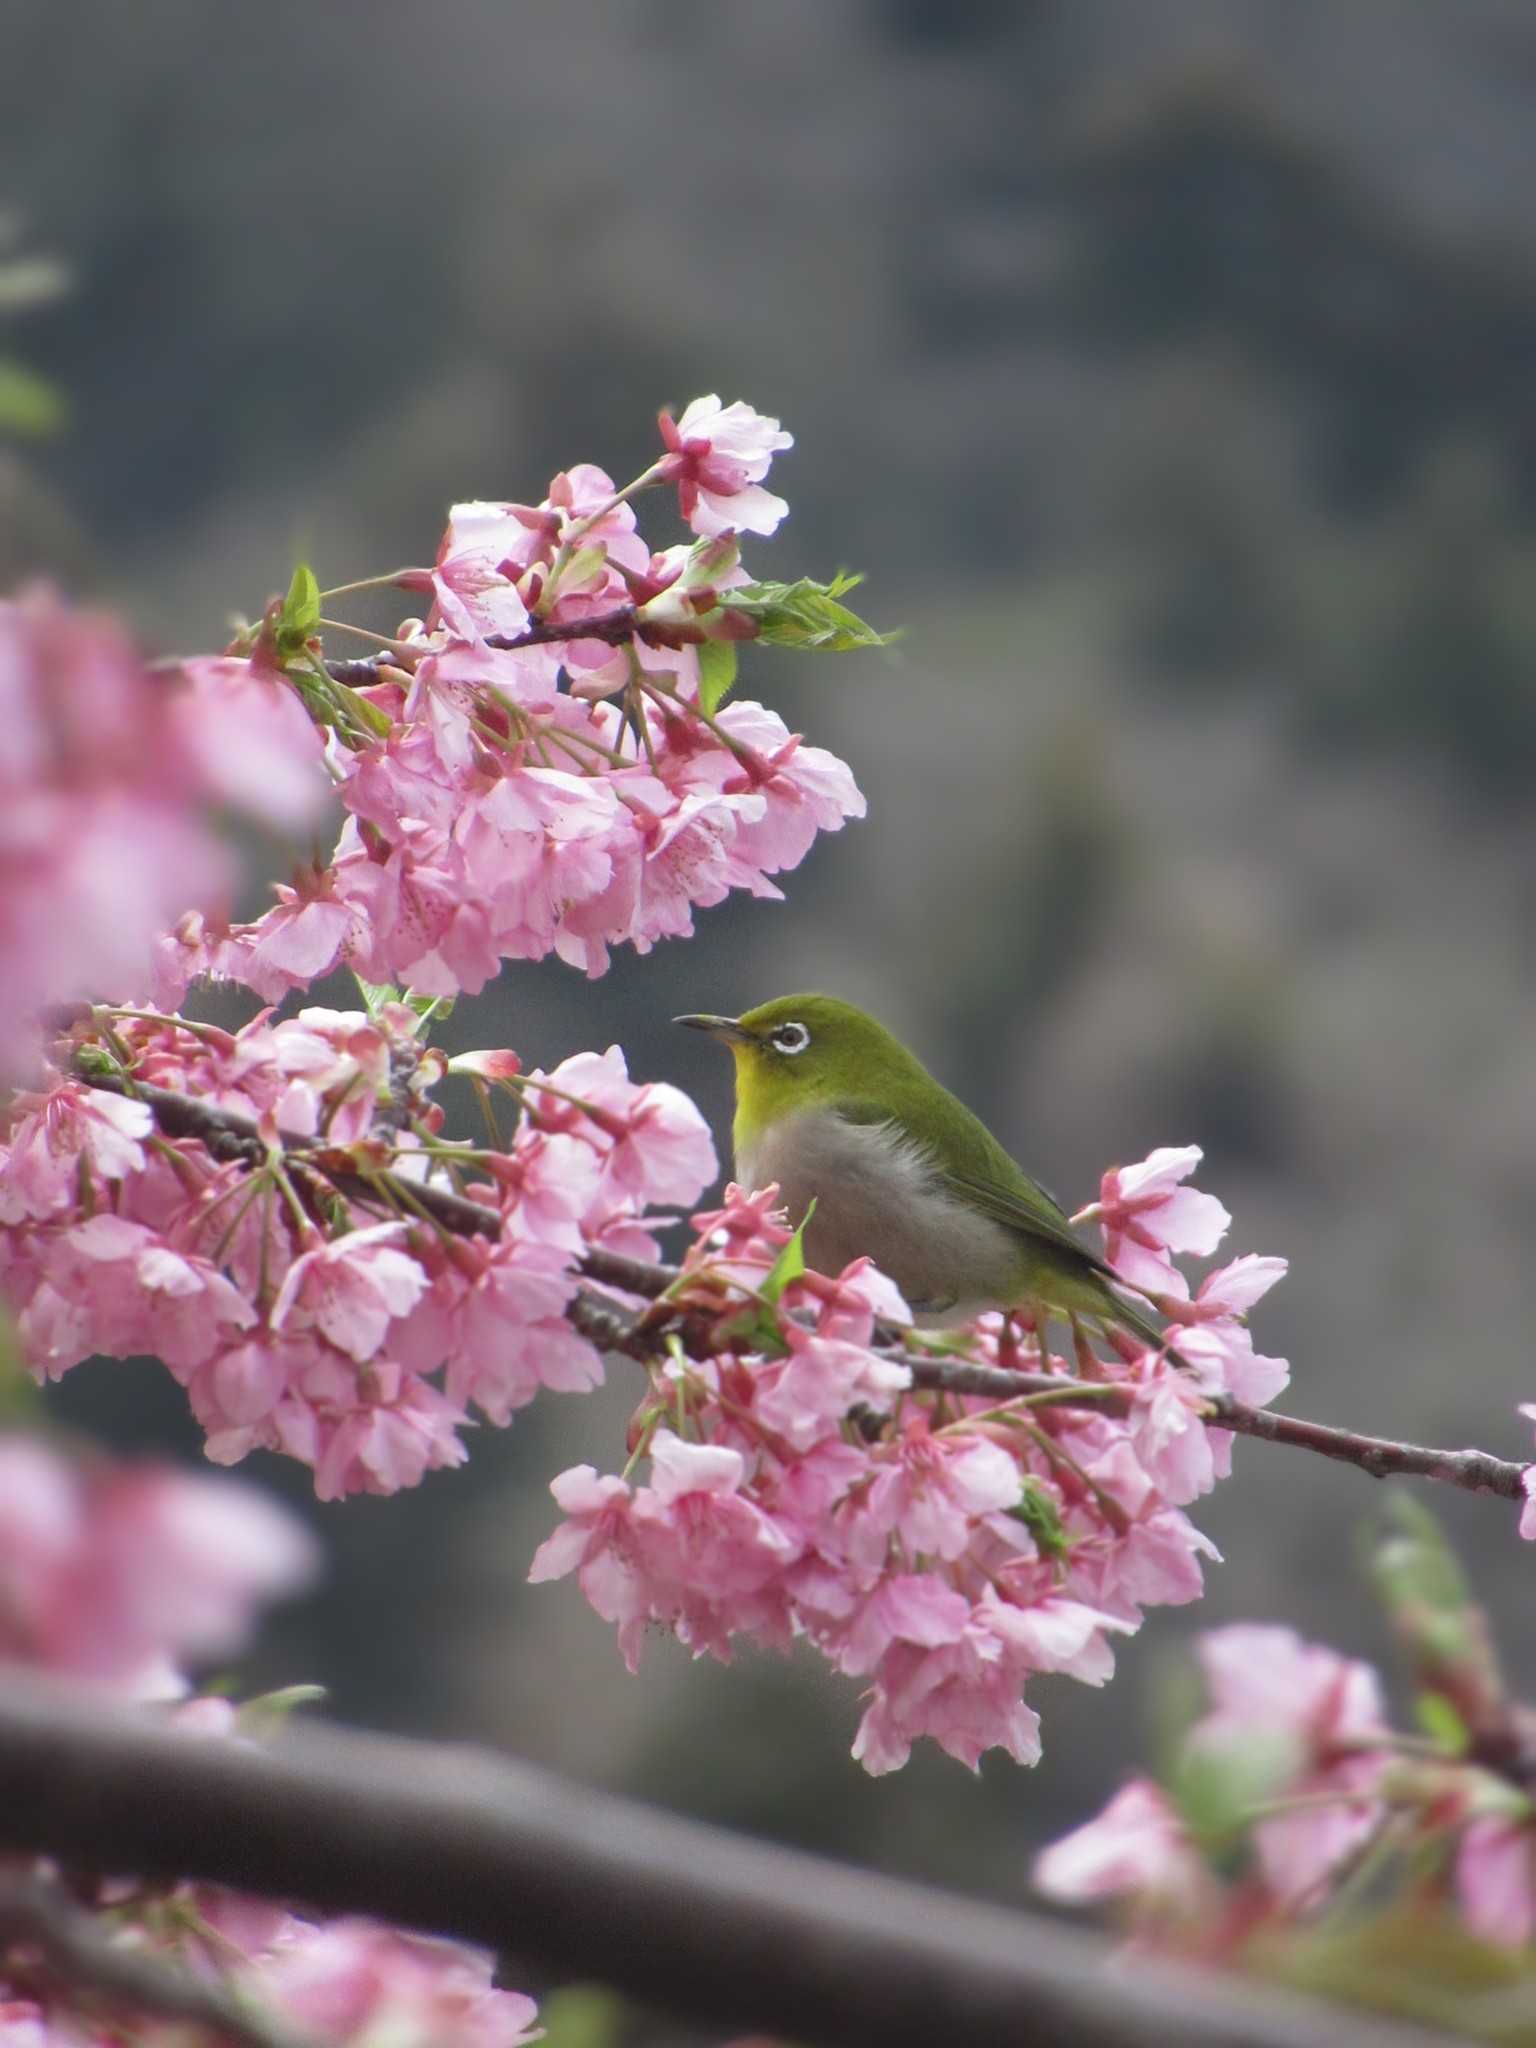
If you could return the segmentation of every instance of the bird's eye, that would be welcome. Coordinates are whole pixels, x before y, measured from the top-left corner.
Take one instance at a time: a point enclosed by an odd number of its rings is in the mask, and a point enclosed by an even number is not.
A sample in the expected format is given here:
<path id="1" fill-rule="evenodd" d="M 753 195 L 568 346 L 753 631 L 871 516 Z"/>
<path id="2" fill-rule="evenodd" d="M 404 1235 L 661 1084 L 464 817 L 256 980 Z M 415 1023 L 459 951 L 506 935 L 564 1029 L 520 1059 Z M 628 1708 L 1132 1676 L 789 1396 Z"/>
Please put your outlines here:
<path id="1" fill-rule="evenodd" d="M 791 1021 L 776 1027 L 770 1035 L 772 1043 L 777 1051 L 788 1056 L 797 1055 L 807 1047 L 810 1041 L 810 1033 L 803 1023 Z"/>

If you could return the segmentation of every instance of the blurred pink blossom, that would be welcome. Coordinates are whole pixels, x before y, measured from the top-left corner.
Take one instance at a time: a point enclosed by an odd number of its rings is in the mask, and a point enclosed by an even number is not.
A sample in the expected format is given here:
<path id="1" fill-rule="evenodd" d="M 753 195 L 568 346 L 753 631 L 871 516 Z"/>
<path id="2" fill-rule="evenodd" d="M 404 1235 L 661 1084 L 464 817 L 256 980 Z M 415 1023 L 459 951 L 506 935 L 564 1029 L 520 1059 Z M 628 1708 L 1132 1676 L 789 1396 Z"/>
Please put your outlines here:
<path id="1" fill-rule="evenodd" d="M 229 803 L 282 830 L 310 822 L 327 797 L 319 737 L 287 684 L 239 662 L 192 664 L 186 672 L 151 672 L 115 621 L 69 608 L 46 588 L 0 602 L 0 990 L 0 1071 L 17 1071 L 32 1055 L 39 1011 L 73 999 L 126 997 L 143 990 L 156 935 L 190 908 L 213 909 L 227 897 L 233 867 L 207 819 L 210 806 Z"/>
<path id="2" fill-rule="evenodd" d="M 1295 1901 L 1306 1897 L 1372 1833 L 1381 1820 L 1380 1781 L 1389 1761 L 1389 1734 L 1377 1674 L 1367 1665 L 1301 1639 L 1293 1631 L 1277 1626 L 1237 1624 L 1202 1636 L 1198 1650 L 1212 1707 L 1191 1738 L 1198 1745 L 1242 1750 L 1264 1745 L 1274 1773 L 1269 1796 L 1297 1805 L 1257 1824 L 1254 1837 L 1265 1879 L 1278 1898 Z"/>
<path id="3" fill-rule="evenodd" d="M 1184 1823 L 1159 1786 L 1140 1777 L 1126 1784 L 1097 1817 L 1051 1844 L 1036 1859 L 1033 1875 L 1036 1888 L 1049 1898 L 1071 1905 L 1124 1896 L 1164 1896 L 1182 1902 L 1197 1900 L 1210 1888 L 1203 1861 L 1189 1838 Z"/>
<path id="4" fill-rule="evenodd" d="M 0 1435 L 0 1662 L 18 1662 L 79 1676 L 137 1696 L 173 1696 L 185 1689 L 181 1666 L 240 1651 L 263 1604 L 304 1589 L 318 1567 L 315 1547 L 301 1524 L 255 1489 L 161 1467 L 70 1462 L 32 1437 Z"/>
<path id="5" fill-rule="evenodd" d="M 1523 1947 L 1536 1938 L 1536 1837 L 1529 1816 L 1510 1817 L 1490 1814 L 1473 1820 L 1462 1833 L 1455 1861 L 1455 1888 L 1468 1925 L 1482 1939 L 1504 1947 Z"/>

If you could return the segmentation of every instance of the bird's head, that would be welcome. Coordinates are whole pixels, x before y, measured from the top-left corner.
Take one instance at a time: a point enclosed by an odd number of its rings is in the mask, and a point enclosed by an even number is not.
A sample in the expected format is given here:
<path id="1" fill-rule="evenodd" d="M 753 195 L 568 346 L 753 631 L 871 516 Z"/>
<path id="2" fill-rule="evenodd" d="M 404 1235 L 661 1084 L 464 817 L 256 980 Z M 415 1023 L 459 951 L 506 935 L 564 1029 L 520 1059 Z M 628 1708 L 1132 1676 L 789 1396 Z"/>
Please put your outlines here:
<path id="1" fill-rule="evenodd" d="M 915 1063 L 897 1039 L 874 1019 L 850 1003 L 817 993 L 779 997 L 733 1018 L 704 1014 L 682 1016 L 673 1021 L 713 1036 L 729 1047 L 736 1062 L 736 1136 L 738 1151 L 783 1116 L 841 1099 L 884 1100 L 889 1090 Z"/>

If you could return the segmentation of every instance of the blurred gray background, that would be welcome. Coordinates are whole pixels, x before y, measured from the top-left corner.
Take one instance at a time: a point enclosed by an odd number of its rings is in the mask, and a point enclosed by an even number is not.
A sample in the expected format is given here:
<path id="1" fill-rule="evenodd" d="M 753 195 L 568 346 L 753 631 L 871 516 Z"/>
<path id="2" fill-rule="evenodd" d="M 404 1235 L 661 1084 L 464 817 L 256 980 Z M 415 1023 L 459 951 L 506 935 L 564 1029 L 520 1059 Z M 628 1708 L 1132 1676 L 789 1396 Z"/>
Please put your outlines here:
<path id="1" fill-rule="evenodd" d="M 1391 0 L 878 0 L 520 6 L 497 0 L 206 8 L 186 0 L 12 0 L 0 76 L 7 205 L 76 286 L 3 337 L 69 396 L 69 432 L 0 457 L 0 570 L 43 569 L 125 607 L 162 649 L 211 647 L 307 554 L 326 583 L 430 557 L 450 499 L 539 496 L 552 468 L 585 457 L 625 478 L 649 458 L 654 407 L 712 389 L 782 416 L 799 444 L 774 472 L 794 517 L 750 558 L 768 573 L 865 569 L 867 612 L 911 630 L 892 659 L 747 656 L 744 686 L 853 763 L 871 818 L 818 844 L 783 904 L 704 912 L 698 936 L 588 984 L 556 963 L 514 968 L 451 1023 L 455 1043 L 512 1044 L 533 1061 L 620 1039 L 637 1073 L 690 1087 L 725 1134 L 728 1064 L 665 1020 L 821 984 L 884 1015 L 1073 1206 L 1110 1162 L 1194 1140 L 1237 1223 L 1231 1249 L 1285 1253 L 1294 1275 L 1257 1315 L 1258 1344 L 1293 1359 L 1292 1407 L 1321 1419 L 1523 1455 L 1532 1309 L 1536 680 L 1536 15 L 1520 0 L 1407 9 Z M 251 1678 L 326 1682 L 337 1715 L 392 1728 L 484 1738 L 583 1778 L 895 1870 L 1019 1900 L 1033 1844 L 1087 1813 L 1154 1744 L 1158 1707 L 1194 1631 L 1233 1617 L 1267 1617 L 1376 1654 L 1385 1648 L 1357 1563 L 1377 1495 L 1361 1474 L 1251 1444 L 1199 1518 L 1228 1555 L 1200 1608 L 1155 1616 L 1104 1693 L 1042 1683 L 1046 1760 L 1033 1774 L 992 1759 L 977 1778 L 933 1755 L 876 1784 L 847 1760 L 858 1703 L 810 1659 L 697 1668 L 660 1642 L 635 1680 L 573 1588 L 524 1586 L 553 1471 L 583 1458 L 613 1468 L 635 1389 L 620 1369 L 602 1396 L 544 1403 L 413 1495 L 313 1511 L 333 1558 L 326 1592 L 273 1620 Z M 120 1363 L 77 1370 L 58 1411 L 129 1444 L 195 1448 L 164 1373 Z M 1505 1506 L 1441 1501 L 1528 1681 L 1532 1571 Z M 250 1473 L 302 1503 L 305 1475 L 261 1459 Z"/>

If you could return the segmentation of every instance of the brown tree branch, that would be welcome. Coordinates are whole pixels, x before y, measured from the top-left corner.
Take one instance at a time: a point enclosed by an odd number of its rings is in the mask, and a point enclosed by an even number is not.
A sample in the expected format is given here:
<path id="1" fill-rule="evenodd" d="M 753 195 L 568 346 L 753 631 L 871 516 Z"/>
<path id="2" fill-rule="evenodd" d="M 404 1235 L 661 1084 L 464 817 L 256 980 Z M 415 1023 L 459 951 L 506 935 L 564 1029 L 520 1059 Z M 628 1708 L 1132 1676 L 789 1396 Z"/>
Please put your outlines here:
<path id="1" fill-rule="evenodd" d="M 192 2026 L 233 2048 L 311 2048 L 311 2038 L 287 2027 L 281 2020 L 237 1999 L 215 1982 L 199 1978 L 162 1958 L 110 1941 L 101 1921 L 78 1905 L 61 1886 L 31 1871 L 0 1878 L 0 1979 L 13 1989 L 46 1979 L 38 1988 L 39 2002 L 46 2006 L 55 1985 L 73 2010 L 92 2012 L 104 2007 L 116 2013 L 174 2021 Z"/>
<path id="2" fill-rule="evenodd" d="M 1075 2048 L 1302 2048 L 1411 2048 L 1423 2035 L 1261 1988 L 1141 1959 L 1134 1972 L 1112 1967 L 1106 1945 L 1075 1929 L 848 1868 L 575 1786 L 490 1753 L 314 1728 L 290 1729 L 274 1751 L 192 1736 L 15 1672 L 0 1683 L 0 1847 L 158 1878 L 190 1877 L 306 1904 L 324 1913 L 355 1912 L 509 1951 L 512 1981 L 591 1979 L 716 2028 L 751 2028 L 845 2048 L 1017 2048 L 1022 2040 Z"/>
<path id="3" fill-rule="evenodd" d="M 1395 1476 L 1422 1477 L 1464 1490 L 1523 1500 L 1522 1477 L 1528 1466 L 1475 1449 L 1457 1450 L 1426 1447 L 1337 1428 L 1242 1403 L 1228 1393 L 1204 1397 L 1203 1408 L 1206 1421 L 1233 1433 L 1309 1451 L 1354 1466 L 1379 1479 Z M 1124 1414 L 1134 1403 L 1134 1389 L 1112 1383 L 1078 1380 L 1058 1375 L 971 1364 L 963 1361 L 908 1357 L 917 1385 L 1004 1401 L 1025 1394 L 1046 1396 L 1065 1405 L 1089 1405 Z"/>
<path id="4" fill-rule="evenodd" d="M 1522 1500 L 1525 1465 L 1480 1450 L 1427 1447 L 1345 1430 L 1245 1404 L 1226 1394 L 1209 1396 L 1203 1406 L 1206 1421 L 1237 1434 L 1306 1451 L 1354 1466 L 1373 1477 L 1412 1476 L 1513 1501 Z M 1100 1407 L 1123 1413 L 1135 1402 L 1133 1388 L 974 1363 L 907 1350 L 908 1333 L 895 1324 L 881 1324 L 875 1338 L 882 1353 L 911 1369 L 914 1387 L 1003 1400 L 1048 1395 L 1052 1403 Z M 326 1165 L 324 1144 L 293 1140 L 284 1149 L 322 1173 L 348 1198 L 377 1207 L 395 1203 L 395 1214 L 424 1209 L 445 1228 L 461 1234 L 498 1238 L 502 1219 L 495 1209 L 441 1187 L 385 1173 L 369 1179 Z M 165 1135 L 198 1138 L 216 1158 L 260 1163 L 267 1149 L 253 1119 L 153 1085 L 91 1073 L 89 1084 L 145 1100 Z M 642 1360 L 654 1355 L 661 1322 L 636 1317 L 622 1305 L 584 1288 L 567 1311 L 574 1325 L 595 1344 Z M 654 1302 L 678 1279 L 678 1270 L 593 1247 L 576 1262 L 584 1279 Z M 688 1325 L 691 1311 L 680 1305 L 676 1323 Z"/>
<path id="5" fill-rule="evenodd" d="M 492 634 L 485 636 L 483 644 L 497 651 L 516 651 L 528 647 L 581 640 L 595 640 L 611 646 L 620 646 L 637 637 L 657 644 L 671 644 L 676 630 L 647 625 L 636 620 L 636 605 L 628 600 L 608 612 L 564 623 L 535 618 L 517 635 Z M 335 680 L 360 688 L 378 681 L 381 667 L 401 665 L 391 653 L 373 657 L 325 660 L 325 671 Z"/>

